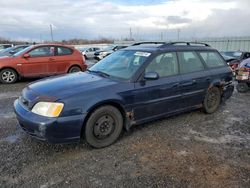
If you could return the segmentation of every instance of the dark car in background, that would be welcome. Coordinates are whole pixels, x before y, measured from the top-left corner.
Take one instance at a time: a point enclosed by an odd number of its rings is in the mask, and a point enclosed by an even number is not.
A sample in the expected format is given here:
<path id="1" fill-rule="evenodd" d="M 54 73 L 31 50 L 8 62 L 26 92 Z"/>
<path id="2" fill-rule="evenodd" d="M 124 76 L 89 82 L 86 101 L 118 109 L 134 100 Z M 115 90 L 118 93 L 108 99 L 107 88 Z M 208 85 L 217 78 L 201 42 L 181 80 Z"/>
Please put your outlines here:
<path id="1" fill-rule="evenodd" d="M 28 77 L 42 77 L 69 73 L 81 71 L 85 71 L 87 67 L 85 63 L 85 59 L 78 50 L 72 47 L 63 45 L 55 44 L 41 44 L 37 45 L 32 45 L 20 51 L 9 57 L 0 57 L 0 82 L 6 84 L 10 84 L 16 82 L 19 78 Z"/>
<path id="2" fill-rule="evenodd" d="M 223 51 L 225 52 L 220 52 L 223 57 L 226 61 L 228 65 L 232 68 L 233 72 L 235 72 L 239 65 L 242 61 L 248 58 L 250 58 L 250 52 L 240 51 Z"/>
<path id="3" fill-rule="evenodd" d="M 113 45 L 109 46 L 102 50 L 96 51 L 94 54 L 94 58 L 99 61 L 100 60 L 114 52 L 121 49 L 128 47 L 127 45 Z"/>
<path id="4" fill-rule="evenodd" d="M 30 45 L 15 45 L 17 46 L 10 47 L 5 49 L 1 51 L 0 52 L 0 57 L 5 56 L 11 56 L 20 51 L 28 47 Z"/>
<path id="5" fill-rule="evenodd" d="M 232 95 L 234 88 L 232 84 L 232 72 L 217 50 L 212 48 L 206 44 L 188 43 L 164 43 L 152 45 L 145 45 L 141 43 L 118 51 L 105 58 L 86 71 L 63 76 L 47 78 L 29 85 L 23 90 L 20 98 L 15 101 L 14 106 L 16 115 L 20 125 L 23 130 L 30 135 L 40 140 L 47 141 L 51 143 L 63 143 L 77 141 L 82 137 L 90 145 L 96 148 L 100 148 L 105 147 L 113 143 L 117 140 L 123 129 L 129 130 L 131 126 L 164 117 L 192 110 L 201 108 L 207 113 L 212 113 L 216 111 L 220 105 L 221 101 L 228 99 Z"/>

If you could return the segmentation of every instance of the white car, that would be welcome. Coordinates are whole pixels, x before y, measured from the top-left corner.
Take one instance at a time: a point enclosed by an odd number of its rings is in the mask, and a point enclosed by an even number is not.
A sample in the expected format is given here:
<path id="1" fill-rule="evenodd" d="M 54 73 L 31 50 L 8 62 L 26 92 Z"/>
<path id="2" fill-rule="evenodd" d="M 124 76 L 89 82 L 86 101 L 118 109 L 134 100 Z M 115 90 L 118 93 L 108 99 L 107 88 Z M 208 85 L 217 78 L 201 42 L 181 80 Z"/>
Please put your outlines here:
<path id="1" fill-rule="evenodd" d="M 96 47 L 89 47 L 85 48 L 80 48 L 78 49 L 82 54 L 85 58 L 86 59 L 94 58 L 94 53 L 98 50 L 100 50 L 100 48 Z"/>

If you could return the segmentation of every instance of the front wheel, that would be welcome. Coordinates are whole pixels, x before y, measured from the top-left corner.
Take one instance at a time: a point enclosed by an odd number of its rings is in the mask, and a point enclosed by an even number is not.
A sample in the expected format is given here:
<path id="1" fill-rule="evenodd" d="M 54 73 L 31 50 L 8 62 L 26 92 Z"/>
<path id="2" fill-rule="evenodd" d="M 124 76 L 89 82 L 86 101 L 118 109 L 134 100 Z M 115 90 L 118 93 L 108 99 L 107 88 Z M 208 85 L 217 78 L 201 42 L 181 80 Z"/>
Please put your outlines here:
<path id="1" fill-rule="evenodd" d="M 11 84 L 16 82 L 18 78 L 18 76 L 16 72 L 17 71 L 15 71 L 11 69 L 2 69 L 4 70 L 0 71 L 0 82 L 4 84 Z"/>
<path id="2" fill-rule="evenodd" d="M 244 93 L 248 91 L 249 89 L 249 87 L 247 83 L 238 83 L 236 87 L 237 91 L 241 93 Z"/>
<path id="3" fill-rule="evenodd" d="M 221 100 L 221 93 L 219 89 L 220 88 L 214 87 L 213 87 L 209 89 L 208 90 L 206 94 L 205 98 L 203 102 L 203 109 L 206 113 L 210 114 L 215 112 L 218 108 L 220 104 Z"/>
<path id="4" fill-rule="evenodd" d="M 108 106 L 103 106 L 95 110 L 90 116 L 86 124 L 84 132 L 85 139 L 87 143 L 91 146 L 95 148 L 102 148 L 110 145 L 116 141 L 120 135 L 123 127 L 123 118 L 119 110 L 113 106 L 107 105 Z"/>

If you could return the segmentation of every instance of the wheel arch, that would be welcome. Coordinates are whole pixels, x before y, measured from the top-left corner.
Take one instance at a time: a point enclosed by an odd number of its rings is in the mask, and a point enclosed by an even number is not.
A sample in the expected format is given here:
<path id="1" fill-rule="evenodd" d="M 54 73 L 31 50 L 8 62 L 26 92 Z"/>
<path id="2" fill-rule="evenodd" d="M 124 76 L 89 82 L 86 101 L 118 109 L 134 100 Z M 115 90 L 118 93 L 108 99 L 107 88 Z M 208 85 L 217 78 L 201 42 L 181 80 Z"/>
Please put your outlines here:
<path id="1" fill-rule="evenodd" d="M 18 77 L 22 77 L 21 76 L 20 72 L 16 69 L 15 68 L 6 66 L 7 67 L 4 67 L 0 68 L 0 72 L 1 71 L 5 69 L 10 69 L 16 72 Z"/>
<path id="2" fill-rule="evenodd" d="M 213 87 L 216 87 L 220 89 L 221 94 L 221 96 L 223 92 L 223 88 L 225 84 L 225 82 L 224 84 L 221 80 L 217 79 L 213 81 L 212 81 L 209 86 L 208 90 Z"/>
<path id="3" fill-rule="evenodd" d="M 107 100 L 105 101 L 104 101 L 97 103 L 91 107 L 87 110 L 87 114 L 83 122 L 83 124 L 81 130 L 81 138 L 83 137 L 84 129 L 85 129 L 85 125 L 87 122 L 91 114 L 97 109 L 103 106 L 109 105 L 114 107 L 118 109 L 120 112 L 122 116 L 123 120 L 123 126 L 125 129 L 126 119 L 126 112 L 124 108 L 121 103 L 116 100 Z"/>
<path id="4" fill-rule="evenodd" d="M 69 73 L 69 72 L 72 67 L 76 67 L 80 68 L 81 72 L 82 70 L 82 69 L 78 64 L 74 64 L 72 65 L 68 68 L 67 73 Z"/>

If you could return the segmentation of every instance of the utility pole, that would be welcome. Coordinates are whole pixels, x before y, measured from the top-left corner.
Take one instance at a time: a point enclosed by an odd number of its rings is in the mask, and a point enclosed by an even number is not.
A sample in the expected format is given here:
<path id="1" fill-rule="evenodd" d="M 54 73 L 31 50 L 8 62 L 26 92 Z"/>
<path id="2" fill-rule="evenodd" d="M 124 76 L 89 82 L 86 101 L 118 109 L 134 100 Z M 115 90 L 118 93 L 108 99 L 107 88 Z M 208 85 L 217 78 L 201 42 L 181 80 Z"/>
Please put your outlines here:
<path id="1" fill-rule="evenodd" d="M 181 31 L 178 27 L 177 31 L 178 37 L 178 42 L 180 38 L 180 31 Z"/>
<path id="2" fill-rule="evenodd" d="M 50 29 L 51 39 L 52 43 L 54 41 L 53 38 L 53 31 L 52 24 L 50 24 Z"/>
<path id="3" fill-rule="evenodd" d="M 132 29 L 130 27 L 130 40 L 132 40 Z"/>

